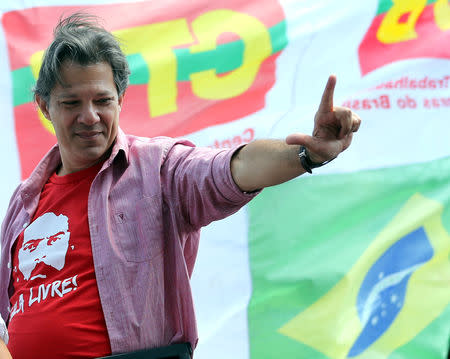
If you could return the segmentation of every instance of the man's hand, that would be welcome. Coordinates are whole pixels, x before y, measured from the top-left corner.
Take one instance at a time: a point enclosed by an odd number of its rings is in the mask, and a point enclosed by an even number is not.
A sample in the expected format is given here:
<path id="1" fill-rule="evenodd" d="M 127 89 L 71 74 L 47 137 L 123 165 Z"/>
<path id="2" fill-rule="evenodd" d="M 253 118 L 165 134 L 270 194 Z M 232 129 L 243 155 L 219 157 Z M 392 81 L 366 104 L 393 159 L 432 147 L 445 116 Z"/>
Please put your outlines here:
<path id="1" fill-rule="evenodd" d="M 319 108 L 315 116 L 314 123 L 314 128 L 312 136 L 299 133 L 289 135 L 286 139 L 286 144 L 293 144 L 305 146 L 312 161 L 318 163 L 330 160 L 335 158 L 351 144 L 353 133 L 359 129 L 361 121 L 360 117 L 349 109 L 344 107 L 333 107 L 333 96 L 336 83 L 336 77 L 332 74 L 328 79 L 326 87 L 323 93 Z"/>
<path id="2" fill-rule="evenodd" d="M 299 157 L 299 144 L 307 147 L 310 160 L 316 163 L 321 163 L 335 158 L 350 145 L 353 133 L 357 131 L 361 122 L 360 118 L 349 109 L 341 107 L 333 107 L 333 94 L 336 82 L 336 77 L 332 75 L 329 78 L 314 120 L 314 130 L 312 136 L 299 133 L 289 135 L 285 141 L 275 140 L 256 140 L 243 147 L 234 154 L 231 163 L 231 172 L 234 180 L 241 190 L 249 192 L 266 187 L 279 184 L 305 173 Z"/>

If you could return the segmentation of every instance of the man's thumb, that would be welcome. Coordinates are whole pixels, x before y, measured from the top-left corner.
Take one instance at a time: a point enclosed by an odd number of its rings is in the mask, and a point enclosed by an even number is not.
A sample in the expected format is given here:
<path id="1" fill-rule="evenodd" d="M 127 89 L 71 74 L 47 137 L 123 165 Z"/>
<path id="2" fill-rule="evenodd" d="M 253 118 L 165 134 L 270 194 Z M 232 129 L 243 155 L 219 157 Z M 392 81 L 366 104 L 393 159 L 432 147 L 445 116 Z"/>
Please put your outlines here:
<path id="1" fill-rule="evenodd" d="M 313 142 L 313 138 L 311 136 L 301 133 L 295 133 L 287 136 L 285 140 L 287 144 L 292 145 L 302 145 L 306 147 L 310 147 Z"/>

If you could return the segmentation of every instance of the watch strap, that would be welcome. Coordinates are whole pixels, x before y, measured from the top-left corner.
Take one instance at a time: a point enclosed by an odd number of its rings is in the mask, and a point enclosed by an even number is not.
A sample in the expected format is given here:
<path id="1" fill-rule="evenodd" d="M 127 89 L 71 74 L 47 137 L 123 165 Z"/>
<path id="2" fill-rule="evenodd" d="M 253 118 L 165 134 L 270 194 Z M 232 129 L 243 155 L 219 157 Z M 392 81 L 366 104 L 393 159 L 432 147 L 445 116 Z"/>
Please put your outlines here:
<path id="1" fill-rule="evenodd" d="M 318 163 L 312 161 L 305 146 L 300 146 L 299 154 L 298 155 L 302 166 L 305 170 L 306 171 L 311 174 L 312 173 L 312 169 L 320 167 L 332 161 L 334 158 L 333 159 Z"/>

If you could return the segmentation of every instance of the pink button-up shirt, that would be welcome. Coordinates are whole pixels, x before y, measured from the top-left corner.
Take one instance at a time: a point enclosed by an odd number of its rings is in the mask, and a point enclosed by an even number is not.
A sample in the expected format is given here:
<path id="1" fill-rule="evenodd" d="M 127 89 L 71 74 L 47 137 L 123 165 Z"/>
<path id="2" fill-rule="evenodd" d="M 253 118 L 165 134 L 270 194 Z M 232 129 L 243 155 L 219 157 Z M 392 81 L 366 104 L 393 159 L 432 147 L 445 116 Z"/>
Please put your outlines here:
<path id="1" fill-rule="evenodd" d="M 207 148 L 196 148 L 190 142 L 163 137 L 149 139 L 126 135 L 120 130 L 111 154 L 92 183 L 88 200 L 88 217 L 94 263 L 100 297 L 113 354 L 166 345 L 177 342 L 190 342 L 194 348 L 197 342 L 197 331 L 190 285 L 190 280 L 198 248 L 200 228 L 215 220 L 223 218 L 235 212 L 255 196 L 241 192 L 231 177 L 230 163 L 234 150 L 214 150 Z M 12 285 L 7 289 L 11 276 L 11 248 L 19 234 L 27 226 L 37 207 L 41 191 L 45 183 L 61 162 L 57 144 L 42 160 L 28 179 L 19 186 L 13 195 L 1 229 L 0 310 L 2 317 L 7 320 L 10 308 L 9 298 Z"/>

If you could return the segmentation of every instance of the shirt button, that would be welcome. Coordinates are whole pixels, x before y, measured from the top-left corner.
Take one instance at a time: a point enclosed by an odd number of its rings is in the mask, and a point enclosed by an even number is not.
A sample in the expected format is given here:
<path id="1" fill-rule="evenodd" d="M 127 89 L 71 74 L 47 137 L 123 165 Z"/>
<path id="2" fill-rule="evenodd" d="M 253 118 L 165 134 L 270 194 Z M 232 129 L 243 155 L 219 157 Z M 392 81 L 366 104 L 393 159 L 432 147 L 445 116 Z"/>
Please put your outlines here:
<path id="1" fill-rule="evenodd" d="M 23 228 L 25 228 L 29 225 L 28 224 L 26 221 L 23 225 Z"/>
<path id="2" fill-rule="evenodd" d="M 11 262 L 8 262 L 7 266 L 9 270 L 11 267 Z"/>

